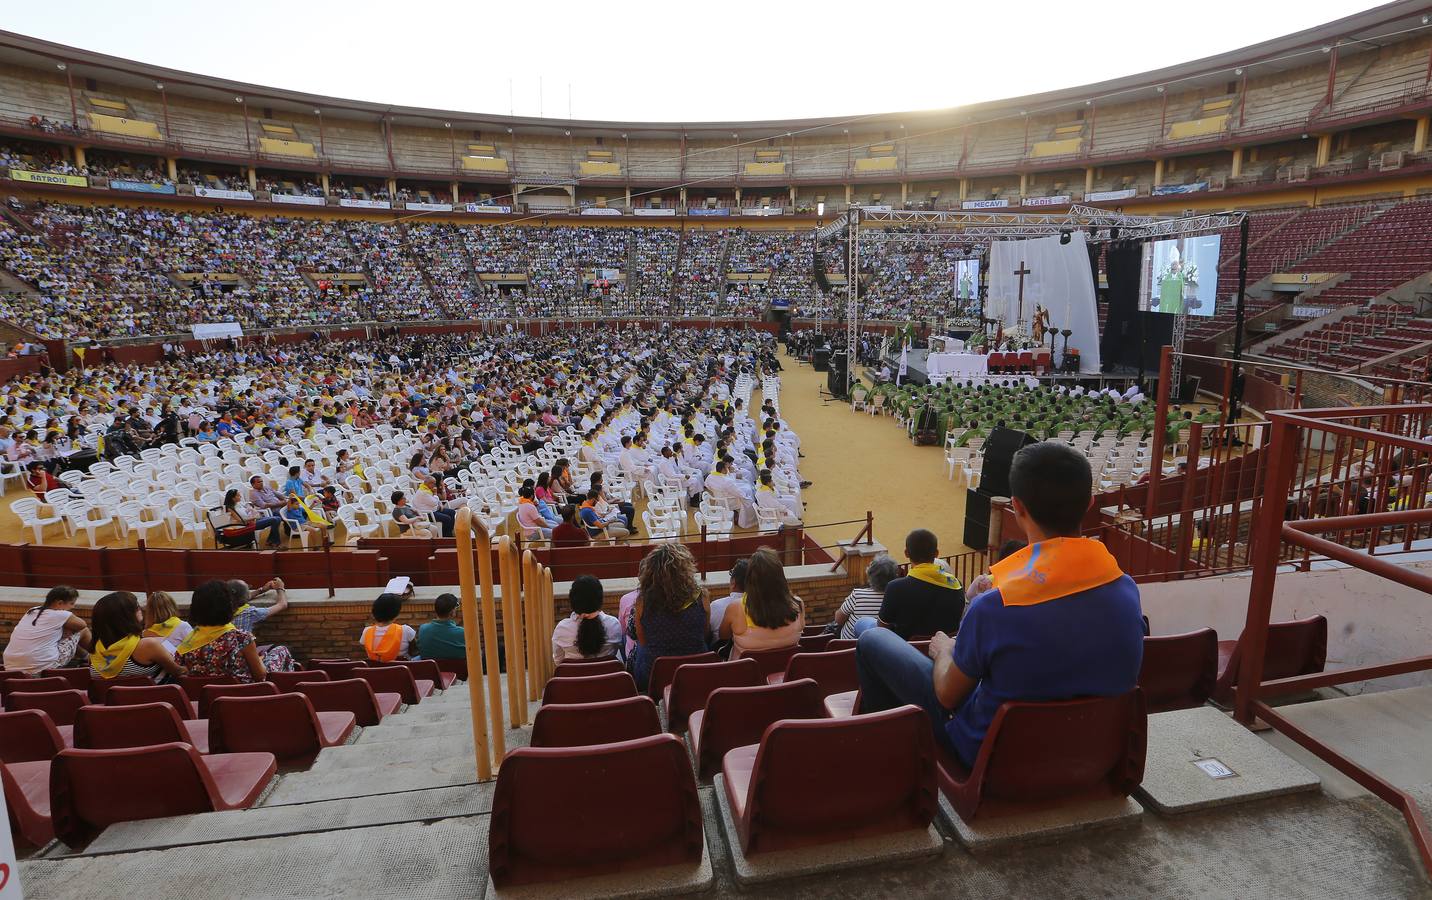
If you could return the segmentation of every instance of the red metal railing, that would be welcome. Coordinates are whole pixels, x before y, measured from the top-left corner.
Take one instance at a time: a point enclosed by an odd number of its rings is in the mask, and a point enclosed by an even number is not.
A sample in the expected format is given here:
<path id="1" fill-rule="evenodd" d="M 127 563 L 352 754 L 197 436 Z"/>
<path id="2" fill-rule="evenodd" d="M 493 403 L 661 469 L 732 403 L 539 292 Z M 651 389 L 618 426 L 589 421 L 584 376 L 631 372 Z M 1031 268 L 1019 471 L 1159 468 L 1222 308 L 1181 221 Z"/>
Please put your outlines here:
<path id="1" fill-rule="evenodd" d="M 1432 656 L 1421 656 L 1263 682 L 1275 583 L 1291 547 L 1306 560 L 1315 554 L 1432 595 L 1432 576 L 1398 565 L 1377 552 L 1391 548 L 1410 551 L 1414 542 L 1432 537 L 1432 510 L 1429 474 L 1432 470 L 1432 443 L 1425 438 L 1432 426 L 1432 403 L 1391 406 L 1297 410 L 1272 413 L 1265 494 L 1288 501 L 1265 504 L 1254 528 L 1252 574 L 1234 712 L 1245 725 L 1261 719 L 1401 812 L 1426 869 L 1432 874 L 1432 832 L 1412 796 L 1290 722 L 1269 705 L 1268 698 L 1317 688 L 1432 670 Z"/>

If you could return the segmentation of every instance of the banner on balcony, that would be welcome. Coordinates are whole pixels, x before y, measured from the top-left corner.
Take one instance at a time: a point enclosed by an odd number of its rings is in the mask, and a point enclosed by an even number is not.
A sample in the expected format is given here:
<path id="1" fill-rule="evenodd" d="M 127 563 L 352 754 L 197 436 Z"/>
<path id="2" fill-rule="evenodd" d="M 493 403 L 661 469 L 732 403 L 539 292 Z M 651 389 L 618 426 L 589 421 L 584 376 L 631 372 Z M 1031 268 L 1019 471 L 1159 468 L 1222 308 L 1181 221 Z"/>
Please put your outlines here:
<path id="1" fill-rule="evenodd" d="M 176 194 L 176 189 L 173 184 L 168 184 L 117 179 L 111 179 L 109 185 L 111 189 L 156 194 Z"/>
<path id="2" fill-rule="evenodd" d="M 1109 191 L 1091 192 L 1086 194 L 1084 199 L 1089 202 L 1096 202 L 1126 200 L 1136 197 L 1137 193 L 1136 189 L 1129 188 Z"/>
<path id="3" fill-rule="evenodd" d="M 88 187 L 88 180 L 85 176 L 68 175 L 56 173 L 46 173 L 23 170 L 11 169 L 9 174 L 12 180 L 32 183 L 84 187 Z"/>
<path id="4" fill-rule="evenodd" d="M 251 201 L 255 199 L 252 192 L 210 188 L 201 186 L 195 186 L 195 196 L 212 199 L 237 200 Z"/>
<path id="5" fill-rule="evenodd" d="M 241 325 L 236 322 L 224 322 L 222 323 L 207 323 L 193 324 L 191 328 L 194 338 L 198 340 L 207 340 L 243 337 L 243 331 Z"/>
<path id="6" fill-rule="evenodd" d="M 390 201 L 353 198 L 340 198 L 339 205 L 343 207 L 373 209 L 391 209 Z"/>
<path id="7" fill-rule="evenodd" d="M 729 216 L 730 212 L 728 208 L 689 207 L 688 214 L 692 216 Z"/>
<path id="8" fill-rule="evenodd" d="M 1160 185 L 1153 188 L 1152 193 L 1155 195 L 1171 195 L 1192 193 L 1207 190 L 1208 186 L 1208 182 L 1197 182 L 1189 184 Z"/>
<path id="9" fill-rule="evenodd" d="M 999 198 L 997 199 L 969 200 L 963 201 L 962 205 L 962 209 L 969 210 L 1007 208 L 1010 201 L 1006 198 Z"/>
<path id="10" fill-rule="evenodd" d="M 326 204 L 325 198 L 321 196 L 298 195 L 278 193 L 272 193 L 270 199 L 274 202 L 286 204 L 303 205 L 322 206 Z"/>
<path id="11" fill-rule="evenodd" d="M 512 206 L 481 203 L 467 203 L 465 207 L 466 211 L 470 213 L 491 214 L 508 214 L 512 212 Z"/>
<path id="12" fill-rule="evenodd" d="M 593 206 L 584 208 L 580 211 L 580 215 L 587 216 L 620 216 L 622 212 L 618 209 L 609 207 L 597 207 Z"/>
<path id="13" fill-rule="evenodd" d="M 1031 207 L 1060 206 L 1069 204 L 1071 199 L 1070 195 L 1055 195 L 1057 196 L 1034 197 L 1025 197 L 1022 201 L 1022 206 Z"/>
<path id="14" fill-rule="evenodd" d="M 405 208 L 409 210 L 440 212 L 449 212 L 453 210 L 453 205 L 450 203 L 437 203 L 410 201 L 405 204 Z"/>
<path id="15" fill-rule="evenodd" d="M 673 208 L 634 208 L 633 213 L 637 216 L 660 217 L 674 217 L 677 211 Z"/>

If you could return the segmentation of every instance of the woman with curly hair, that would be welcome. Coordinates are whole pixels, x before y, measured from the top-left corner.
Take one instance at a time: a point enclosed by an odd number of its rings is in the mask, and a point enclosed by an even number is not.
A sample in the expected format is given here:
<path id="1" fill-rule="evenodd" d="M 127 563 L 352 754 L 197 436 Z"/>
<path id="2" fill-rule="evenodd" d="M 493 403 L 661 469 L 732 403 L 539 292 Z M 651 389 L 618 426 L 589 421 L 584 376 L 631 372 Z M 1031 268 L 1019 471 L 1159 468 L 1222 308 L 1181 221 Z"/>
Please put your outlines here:
<path id="1" fill-rule="evenodd" d="M 639 568 L 639 592 L 626 623 L 628 636 L 636 643 L 627 664 L 640 690 L 646 690 L 653 661 L 658 657 L 693 654 L 707 650 L 710 624 L 709 599 L 699 581 L 694 558 L 684 544 L 659 544 L 641 562 Z"/>

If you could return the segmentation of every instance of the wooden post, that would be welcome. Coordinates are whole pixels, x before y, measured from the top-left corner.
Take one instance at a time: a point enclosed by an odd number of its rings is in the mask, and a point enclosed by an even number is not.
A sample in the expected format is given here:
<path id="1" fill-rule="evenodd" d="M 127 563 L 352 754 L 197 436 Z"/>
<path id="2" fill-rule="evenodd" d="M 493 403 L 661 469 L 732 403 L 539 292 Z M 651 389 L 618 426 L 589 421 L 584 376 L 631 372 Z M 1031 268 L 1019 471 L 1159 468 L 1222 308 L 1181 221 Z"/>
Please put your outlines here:
<path id="1" fill-rule="evenodd" d="M 474 572 L 472 531 L 475 525 L 480 540 L 488 541 L 485 524 L 479 519 L 475 520 L 467 507 L 457 511 L 454 532 L 456 539 L 461 611 L 464 622 L 470 630 L 471 639 L 464 642 L 469 674 L 467 682 L 471 703 L 471 717 L 478 781 L 487 781 L 492 779 L 492 765 L 487 730 L 487 721 L 480 681 L 482 659 L 477 643 L 477 596 Z"/>
<path id="2" fill-rule="evenodd" d="M 529 699 L 538 697 L 543 686 L 541 675 L 543 669 L 541 661 L 551 654 L 545 637 L 551 633 L 542 631 L 544 622 L 539 616 L 540 606 L 539 585 L 537 574 L 539 566 L 531 550 L 524 552 L 521 563 L 523 608 L 525 612 L 527 647 L 526 681 Z"/>
<path id="3" fill-rule="evenodd" d="M 551 569 L 537 565 L 539 577 L 533 580 L 539 581 L 538 595 L 545 626 L 542 632 L 550 634 L 555 626 L 554 615 L 553 577 Z M 545 675 L 542 683 L 551 678 L 554 671 L 554 664 L 549 654 L 542 654 L 542 664 Z"/>
<path id="4" fill-rule="evenodd" d="M 493 581 L 491 539 L 482 520 L 477 519 L 478 531 L 476 546 L 482 605 L 481 622 L 484 651 L 487 663 L 488 714 L 491 725 L 491 736 L 495 757 L 500 762 L 505 755 L 505 728 L 503 720 L 499 644 L 497 631 Z M 473 714 L 475 719 L 478 711 L 475 706 Z M 470 669 L 470 682 L 474 679 Z M 464 555 L 459 551 L 459 559 Z"/>
<path id="5" fill-rule="evenodd" d="M 528 695 L 525 672 L 526 668 L 527 645 L 523 620 L 522 595 L 521 588 L 515 577 L 510 596 L 505 582 L 503 588 L 504 642 L 507 650 L 508 688 L 509 708 L 513 727 L 526 724 Z"/>

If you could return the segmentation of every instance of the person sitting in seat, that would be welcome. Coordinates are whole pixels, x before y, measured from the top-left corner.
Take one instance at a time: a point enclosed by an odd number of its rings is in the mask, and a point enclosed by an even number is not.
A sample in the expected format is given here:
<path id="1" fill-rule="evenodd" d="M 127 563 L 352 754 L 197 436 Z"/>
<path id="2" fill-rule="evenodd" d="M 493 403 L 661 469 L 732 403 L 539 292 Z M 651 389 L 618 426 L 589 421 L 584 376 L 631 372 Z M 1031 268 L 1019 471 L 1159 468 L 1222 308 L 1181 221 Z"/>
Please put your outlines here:
<path id="1" fill-rule="evenodd" d="M 148 593 L 144 609 L 145 637 L 156 637 L 162 640 L 171 653 L 174 653 L 179 645 L 193 630 L 189 623 L 180 618 L 176 603 L 171 595 L 162 591 Z"/>
<path id="2" fill-rule="evenodd" d="M 188 668 L 188 674 L 207 676 L 230 676 L 242 683 L 266 680 L 268 671 L 291 671 L 296 668 L 289 650 L 281 645 L 260 650 L 253 634 L 235 625 L 236 598 L 228 583 L 217 579 L 201 584 L 191 595 L 189 618 L 193 630 L 178 646 L 175 658 Z"/>
<path id="3" fill-rule="evenodd" d="M 372 617 L 375 624 L 367 626 L 363 631 L 360 640 L 368 659 L 377 662 L 391 662 L 395 660 L 409 658 L 409 649 L 418 634 L 409 626 L 395 623 L 402 610 L 402 598 L 392 593 L 383 593 L 372 604 Z"/>
<path id="4" fill-rule="evenodd" d="M 183 666 L 173 658 L 160 638 L 143 636 L 143 613 L 136 596 L 125 590 L 102 596 L 96 603 L 91 615 L 94 640 L 90 661 L 93 677 L 106 680 L 124 676 L 144 676 L 157 679 L 165 677 L 176 678 L 187 673 Z"/>
<path id="5" fill-rule="evenodd" d="M 269 618 L 286 610 L 288 606 L 288 599 L 284 582 L 279 578 L 273 578 L 256 591 L 251 590 L 247 582 L 239 579 L 226 582 L 234 601 L 233 624 L 240 630 L 255 633 L 258 625 Z M 253 601 L 270 593 L 274 596 L 275 602 L 267 607 L 255 605 Z"/>
<path id="6" fill-rule="evenodd" d="M 803 602 L 790 591 L 779 556 L 771 548 L 761 547 L 750 558 L 745 577 L 745 594 L 741 602 L 727 606 L 720 628 L 720 639 L 732 641 L 731 660 L 739 659 L 744 652 L 792 647 L 797 644 L 805 623 Z"/>
<path id="7" fill-rule="evenodd" d="M 707 649 L 710 629 L 708 598 L 697 574 L 694 557 L 684 544 L 659 544 L 645 556 L 638 567 L 639 593 L 634 602 L 627 623 L 627 634 L 635 643 L 626 663 L 640 690 L 646 690 L 654 660 L 660 656 L 699 654 Z"/>
<path id="8" fill-rule="evenodd" d="M 924 529 L 916 529 L 907 536 L 904 549 L 910 565 L 906 576 L 894 579 L 886 585 L 878 617 L 878 624 L 893 631 L 904 640 L 941 631 L 953 632 L 958 630 L 965 603 L 965 597 L 960 582 L 938 560 L 938 541 L 933 533 Z M 875 624 L 868 619 L 856 622 L 854 630 L 857 636 Z"/>
<path id="9" fill-rule="evenodd" d="M 884 592 L 889 583 L 898 577 L 898 566 L 890 556 L 882 553 L 867 564 L 866 586 L 854 588 L 836 611 L 833 625 L 828 627 L 828 631 L 837 632 L 840 639 L 854 639 L 858 637 L 857 624 L 867 619 L 872 623 L 878 621 L 879 610 L 883 603 Z"/>
<path id="10" fill-rule="evenodd" d="M 456 620 L 460 600 L 450 592 L 438 595 L 434 602 L 435 619 L 419 627 L 417 634 L 417 649 L 423 659 L 466 659 L 464 627 Z"/>
<path id="11" fill-rule="evenodd" d="M 568 503 L 560 507 L 561 523 L 552 530 L 551 540 L 553 548 L 564 547 L 577 547 L 588 546 L 591 541 L 586 531 L 579 523 L 576 505 Z"/>
<path id="12" fill-rule="evenodd" d="M 552 656 L 555 664 L 567 660 L 588 660 L 615 657 L 624 640 L 619 621 L 602 610 L 604 591 L 601 581 L 590 575 L 580 575 L 573 581 L 569 594 L 570 615 L 557 623 L 551 637 Z"/>
<path id="13" fill-rule="evenodd" d="M 1007 701 L 1050 701 L 1079 697 L 1120 695 L 1136 686 L 1143 653 L 1143 623 L 1138 589 L 1100 541 L 1080 537 L 1081 522 L 1092 502 L 1092 475 L 1087 458 L 1071 447 L 1056 441 L 1027 445 L 1015 455 L 1010 472 L 1013 513 L 1030 544 L 992 567 L 993 588 L 975 598 L 955 638 L 936 632 L 927 657 L 890 629 L 873 628 L 860 635 L 856 655 L 863 713 L 911 703 L 927 710 L 938 743 L 971 766 L 997 710 Z"/>
<path id="14" fill-rule="evenodd" d="M 424 519 L 412 506 L 408 504 L 406 494 L 402 491 L 394 491 L 390 498 L 392 509 L 392 518 L 398 526 L 400 534 L 422 538 L 433 538 L 437 536 L 437 531 L 432 524 Z"/>
<path id="15" fill-rule="evenodd" d="M 62 585 L 51 588 L 41 606 L 29 608 L 17 620 L 3 653 L 4 668 L 8 671 L 22 671 L 33 676 L 46 669 L 63 667 L 69 664 L 79 650 L 89 654 L 92 648 L 92 636 L 88 625 L 73 611 L 80 595 L 74 588 Z"/>

